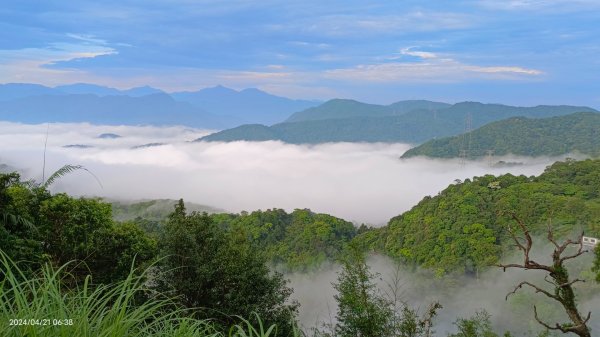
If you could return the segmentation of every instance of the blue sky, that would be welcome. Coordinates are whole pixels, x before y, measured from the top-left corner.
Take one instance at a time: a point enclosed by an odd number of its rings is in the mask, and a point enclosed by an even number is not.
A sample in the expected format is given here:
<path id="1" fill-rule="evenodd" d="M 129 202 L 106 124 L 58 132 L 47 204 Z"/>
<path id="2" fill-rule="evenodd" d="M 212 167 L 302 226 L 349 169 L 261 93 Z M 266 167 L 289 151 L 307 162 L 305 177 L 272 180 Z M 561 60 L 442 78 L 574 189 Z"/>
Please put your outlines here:
<path id="1" fill-rule="evenodd" d="M 168 91 L 193 90 L 220 84 L 238 89 L 256 87 L 276 94 L 295 98 L 326 99 L 335 97 L 350 98 L 376 103 L 390 103 L 396 100 L 422 98 L 454 102 L 468 100 L 526 105 L 543 104 L 576 104 L 600 107 L 600 0 L 537 0 L 339 1 L 246 1 L 180 0 L 38 1 L 5 1 L 0 11 L 0 83 L 21 82 L 38 83 L 50 86 L 80 82 L 93 83 L 121 88 L 149 85 Z"/>

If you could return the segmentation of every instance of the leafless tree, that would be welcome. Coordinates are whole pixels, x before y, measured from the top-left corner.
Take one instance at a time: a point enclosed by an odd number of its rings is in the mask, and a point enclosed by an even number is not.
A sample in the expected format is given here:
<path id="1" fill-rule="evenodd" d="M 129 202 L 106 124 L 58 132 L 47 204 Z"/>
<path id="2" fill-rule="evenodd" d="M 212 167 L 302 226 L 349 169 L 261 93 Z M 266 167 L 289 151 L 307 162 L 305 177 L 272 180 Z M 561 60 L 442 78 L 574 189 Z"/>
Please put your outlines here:
<path id="1" fill-rule="evenodd" d="M 568 316 L 571 322 L 563 324 L 556 323 L 552 325 L 541 320 L 538 316 L 536 305 L 533 306 L 535 318 L 541 325 L 550 330 L 556 330 L 566 333 L 573 333 L 582 337 L 591 337 L 590 330 L 587 324 L 591 316 L 590 311 L 584 319 L 577 307 L 573 285 L 584 280 L 578 279 L 571 279 L 565 266 L 564 265 L 565 261 L 576 258 L 586 252 L 583 248 L 582 237 L 583 239 L 583 232 L 576 241 L 569 239 L 560 244 L 554 238 L 552 229 L 549 226 L 547 239 L 554 245 L 554 250 L 552 254 L 552 264 L 541 264 L 531 259 L 530 255 L 533 241 L 529 230 L 522 220 L 518 218 L 515 214 L 511 214 L 523 236 L 519 236 L 514 228 L 509 227 L 508 231 L 517 247 L 524 254 L 524 260 L 522 264 L 504 264 L 498 265 L 506 271 L 507 268 L 517 268 L 529 270 L 540 270 L 546 272 L 545 281 L 552 285 L 554 291 L 549 291 L 527 281 L 523 281 L 516 286 L 513 291 L 507 294 L 506 298 L 515 293 L 524 286 L 532 287 L 536 293 L 540 293 L 560 303 Z M 564 251 L 570 246 L 574 246 L 577 250 L 569 255 Z"/>

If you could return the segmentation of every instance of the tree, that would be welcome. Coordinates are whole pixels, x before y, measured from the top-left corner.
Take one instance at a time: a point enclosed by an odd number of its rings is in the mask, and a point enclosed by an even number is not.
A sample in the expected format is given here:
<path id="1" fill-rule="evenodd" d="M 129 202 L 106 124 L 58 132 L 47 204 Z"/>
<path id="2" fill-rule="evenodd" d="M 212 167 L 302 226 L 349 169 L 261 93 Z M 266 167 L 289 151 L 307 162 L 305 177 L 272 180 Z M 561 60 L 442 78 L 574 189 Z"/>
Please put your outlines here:
<path id="1" fill-rule="evenodd" d="M 435 332 L 433 329 L 433 320 L 436 315 L 438 310 L 443 307 L 437 302 L 430 304 L 427 311 L 420 318 L 417 311 L 405 305 L 402 309 L 402 315 L 397 320 L 397 325 L 394 327 L 396 332 L 395 336 L 402 337 L 432 337 Z"/>
<path id="2" fill-rule="evenodd" d="M 193 310 L 195 316 L 199 318 L 212 318 L 225 329 L 238 321 L 237 316 L 252 320 L 258 316 L 266 326 L 277 324 L 277 336 L 289 336 L 293 330 L 293 321 L 298 306 L 296 302 L 286 303 L 292 292 L 281 274 L 271 272 L 266 265 L 266 259 L 258 250 L 249 243 L 246 236 L 235 232 L 229 232 L 215 224 L 207 214 L 194 212 L 187 214 L 182 199 L 175 206 L 175 210 L 169 217 L 159 244 L 161 248 L 160 273 L 157 282 L 157 290 L 177 296 L 184 306 Z"/>
<path id="3" fill-rule="evenodd" d="M 596 273 L 596 281 L 600 283 L 600 245 L 597 245 L 594 251 L 595 251 L 595 259 L 593 269 Z"/>
<path id="4" fill-rule="evenodd" d="M 33 192 L 21 186 L 20 177 L 18 173 L 10 173 L 6 174 L 0 173 L 0 249 L 2 250 L 25 270 L 30 269 L 28 265 L 37 264 L 40 260 L 42 253 L 42 247 L 41 240 L 38 240 L 39 234 L 32 221 L 32 217 L 29 210 L 31 202 L 35 197 Z M 18 263 L 22 261 L 27 261 L 24 264 Z"/>
<path id="5" fill-rule="evenodd" d="M 343 268 L 334 287 L 339 293 L 334 297 L 338 304 L 337 323 L 335 327 L 336 336 L 343 337 L 371 337 L 390 336 L 393 326 L 394 313 L 391 307 L 391 303 L 378 292 L 376 286 L 372 280 L 375 276 L 370 270 L 366 263 L 364 255 L 357 248 L 351 249 L 349 253 L 343 262 Z"/>
<path id="6" fill-rule="evenodd" d="M 531 259 L 530 254 L 533 242 L 529 230 L 522 220 L 512 213 L 512 217 L 518 225 L 518 229 L 522 232 L 523 237 L 518 237 L 516 231 L 509 227 L 509 233 L 518 248 L 524 254 L 524 262 L 521 264 L 500 264 L 504 271 L 508 268 L 518 268 L 528 270 L 539 270 L 547 273 L 545 280 L 555 288 L 551 291 L 546 290 L 532 283 L 525 281 L 518 284 L 511 293 L 506 296 L 507 298 L 512 294 L 516 293 L 522 286 L 527 286 L 555 301 L 560 303 L 571 321 L 570 323 L 561 324 L 557 323 L 553 326 L 541 320 L 538 316 L 536 305 L 533 306 L 536 321 L 549 330 L 556 330 L 566 333 L 573 333 L 582 337 L 591 337 L 590 330 L 587 324 L 591 317 L 591 311 L 584 319 L 577 306 L 573 285 L 584 280 L 576 279 L 571 279 L 565 264 L 566 261 L 576 258 L 584 253 L 582 240 L 583 233 L 574 241 L 569 239 L 560 244 L 554 239 L 553 233 L 551 228 L 549 228 L 547 238 L 553 244 L 554 248 L 552 255 L 552 265 L 547 265 L 541 264 Z M 567 256 L 565 250 L 571 246 L 578 246 L 577 251 Z M 549 276 L 551 280 L 546 279 Z"/>
<path id="7" fill-rule="evenodd" d="M 484 310 L 482 311 L 478 311 L 475 315 L 470 318 L 460 318 L 454 323 L 458 329 L 458 333 L 449 335 L 448 337 L 500 337 L 492 329 L 490 318 L 491 316 Z M 506 332 L 503 337 L 509 337 L 512 335 L 510 333 Z"/>
<path id="8" fill-rule="evenodd" d="M 481 224 L 476 223 L 463 227 L 463 233 L 467 244 L 466 247 L 465 256 L 467 257 L 467 261 L 471 263 L 477 278 L 479 278 L 479 273 L 480 269 L 497 262 L 497 256 L 499 255 L 500 249 L 496 242 L 497 241 L 493 230 L 487 228 Z"/>

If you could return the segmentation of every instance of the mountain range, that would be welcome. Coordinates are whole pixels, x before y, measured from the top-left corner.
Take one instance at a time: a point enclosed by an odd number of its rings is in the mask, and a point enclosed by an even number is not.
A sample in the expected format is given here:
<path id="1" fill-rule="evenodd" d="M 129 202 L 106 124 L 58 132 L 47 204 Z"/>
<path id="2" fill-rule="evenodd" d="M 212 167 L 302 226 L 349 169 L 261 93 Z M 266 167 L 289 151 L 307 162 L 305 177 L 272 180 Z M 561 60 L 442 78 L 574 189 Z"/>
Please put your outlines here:
<path id="1" fill-rule="evenodd" d="M 172 93 L 171 96 L 176 100 L 190 103 L 218 115 L 226 115 L 234 117 L 247 123 L 257 123 L 271 125 L 283 121 L 294 113 L 317 105 L 321 102 L 314 101 L 298 100 L 292 100 L 287 98 L 275 96 L 254 88 L 245 89 L 240 91 L 235 90 L 221 86 L 217 86 L 212 88 L 208 88 L 194 92 L 180 92 Z"/>
<path id="2" fill-rule="evenodd" d="M 401 101 L 387 106 L 368 104 L 350 100 L 336 99 L 324 103 L 320 106 L 307 109 L 293 114 L 286 121 L 270 126 L 251 124 L 217 132 L 201 138 L 197 141 L 254 141 L 277 140 L 289 143 L 300 144 L 305 143 L 310 144 L 330 142 L 401 142 L 417 144 L 431 139 L 456 135 L 491 122 L 518 116 L 537 118 L 566 115 L 576 112 L 598 112 L 593 108 L 577 106 L 550 106 L 518 107 L 496 104 L 486 104 L 475 102 L 463 102 L 451 105 L 444 103 L 425 101 Z"/>
<path id="3" fill-rule="evenodd" d="M 158 89 L 147 86 L 123 90 L 97 85 L 82 83 L 60 86 L 52 88 L 36 84 L 18 83 L 0 84 L 0 120 L 30 123 L 51 122 L 84 122 L 110 124 L 186 125 L 194 127 L 220 129 L 233 127 L 246 123 L 259 123 L 269 125 L 284 121 L 290 114 L 320 104 L 316 101 L 294 100 L 269 94 L 257 89 L 247 89 L 239 91 L 219 86 L 192 92 L 176 92 L 168 94 Z"/>
<path id="4" fill-rule="evenodd" d="M 526 156 L 556 156 L 576 152 L 593 156 L 600 156 L 600 114 L 591 112 L 581 112 L 564 116 L 536 119 L 521 117 L 515 117 L 491 123 L 465 134 L 435 140 L 431 140 L 404 153 L 402 157 L 407 158 L 417 156 L 423 156 L 445 158 L 459 157 L 462 150 L 465 157 L 472 158 L 484 157 L 489 154 L 498 155 L 505 155 L 510 154 Z"/>
<path id="5" fill-rule="evenodd" d="M 89 122 L 95 124 L 122 125 L 186 125 L 196 127 L 219 129 L 233 125 L 239 122 L 230 117 L 214 115 L 185 102 L 178 102 L 168 95 L 163 93 L 138 97 L 122 96 L 99 96 L 91 94 L 45 95 L 27 97 L 0 102 L 0 120 L 28 123 L 63 122 Z"/>

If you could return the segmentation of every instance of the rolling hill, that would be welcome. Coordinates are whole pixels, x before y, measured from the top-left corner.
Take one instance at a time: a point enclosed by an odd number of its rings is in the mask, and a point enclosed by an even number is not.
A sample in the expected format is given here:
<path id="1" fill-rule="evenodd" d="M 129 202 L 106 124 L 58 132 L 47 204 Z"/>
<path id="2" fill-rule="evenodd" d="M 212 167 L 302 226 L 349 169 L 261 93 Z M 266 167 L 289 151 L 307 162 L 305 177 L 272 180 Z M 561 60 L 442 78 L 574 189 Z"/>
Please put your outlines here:
<path id="1" fill-rule="evenodd" d="M 445 137 L 459 134 L 465 131 L 466 122 L 470 121 L 471 127 L 476 128 L 491 122 L 517 116 L 539 118 L 564 115 L 582 111 L 597 112 L 590 107 L 562 106 L 513 107 L 504 105 L 469 102 L 458 103 L 450 106 L 442 103 L 423 101 L 403 101 L 387 106 L 380 106 L 345 100 L 331 100 L 318 107 L 308 109 L 293 115 L 285 122 L 271 126 L 245 125 L 215 133 L 199 139 L 197 141 L 222 141 L 226 142 L 242 140 L 251 141 L 276 140 L 297 144 L 310 144 L 330 142 L 392 142 L 421 143 L 434 138 Z M 430 109 L 422 106 L 435 106 Z"/>
<path id="2" fill-rule="evenodd" d="M 369 104 L 347 99 L 333 99 L 318 106 L 294 113 L 284 122 L 297 122 L 317 120 L 338 119 L 342 119 L 358 117 L 379 117 L 399 115 L 415 110 L 422 109 L 443 109 L 451 106 L 450 104 L 421 100 L 416 100 L 402 101 L 389 105 L 383 105 Z"/>
<path id="3" fill-rule="evenodd" d="M 582 112 L 568 115 L 548 118 L 536 119 L 521 117 L 515 117 L 487 124 L 467 134 L 433 140 L 427 142 L 406 152 L 402 157 L 426 156 L 431 157 L 448 158 L 459 157 L 461 150 L 467 150 L 466 155 L 470 158 L 484 157 L 491 149 L 494 155 L 505 155 L 510 154 L 528 156 L 553 156 L 576 152 L 593 156 L 600 156 L 600 114 L 591 112 Z"/>

